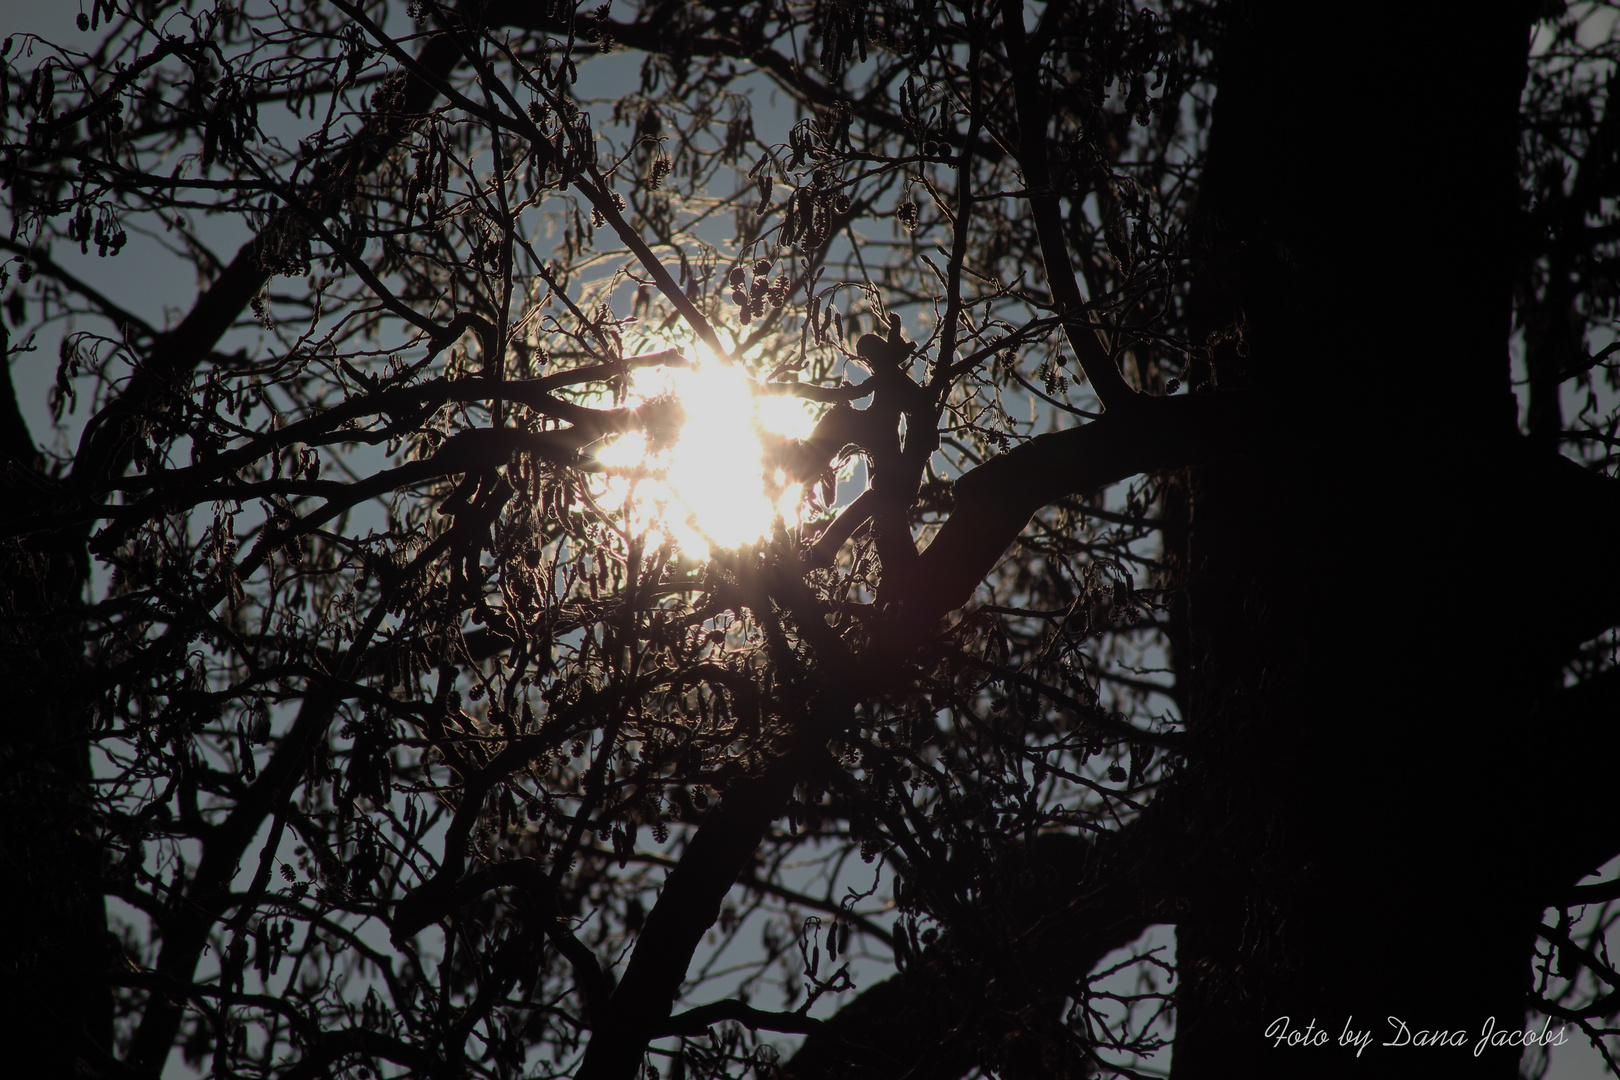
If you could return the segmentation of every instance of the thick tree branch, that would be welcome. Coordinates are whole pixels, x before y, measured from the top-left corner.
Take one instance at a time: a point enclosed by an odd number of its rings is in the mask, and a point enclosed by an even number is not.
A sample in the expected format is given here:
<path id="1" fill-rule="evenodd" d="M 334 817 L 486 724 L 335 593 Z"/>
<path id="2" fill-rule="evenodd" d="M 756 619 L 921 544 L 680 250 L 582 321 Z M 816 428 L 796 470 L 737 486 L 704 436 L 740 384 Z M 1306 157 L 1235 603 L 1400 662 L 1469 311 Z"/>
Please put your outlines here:
<path id="1" fill-rule="evenodd" d="M 966 473 L 954 483 L 955 508 L 929 547 L 919 557 L 913 588 L 903 601 L 917 620 L 930 621 L 964 604 L 1038 510 L 1064 496 L 1093 491 L 1137 474 L 1201 462 L 1256 446 L 1267 400 L 1249 392 L 1223 392 L 1201 396 L 1142 399 L 1134 409 L 1113 412 L 1079 428 L 1040 435 Z"/>
<path id="2" fill-rule="evenodd" d="M 273 808 L 290 793 L 306 766 L 311 746 L 325 733 L 335 711 L 335 700 L 325 697 L 307 698 L 294 724 L 263 771 L 238 800 L 229 816 L 204 840 L 202 857 L 186 890 L 185 902 L 175 908 L 172 918 L 165 924 L 162 950 L 153 969 L 157 976 L 181 984 L 190 982 L 214 924 L 224 916 L 232 882 L 244 853 Z M 157 993 L 150 998 L 126 1055 L 126 1062 L 136 1073 L 155 1077 L 161 1073 L 181 1024 L 183 1001 Z"/>
<path id="3" fill-rule="evenodd" d="M 1001 0 L 1004 42 L 1014 88 L 1018 119 L 1018 162 L 1029 185 L 1031 216 L 1041 249 L 1046 274 L 1056 310 L 1063 319 L 1066 335 L 1081 367 L 1105 410 L 1125 408 L 1137 397 L 1087 321 L 1084 302 L 1065 241 L 1059 198 L 1053 189 L 1047 162 L 1047 106 L 1039 85 L 1040 56 L 1031 54 L 1024 36 L 1022 0 Z"/>
<path id="4" fill-rule="evenodd" d="M 793 744 L 781 750 L 762 775 L 734 783 L 696 833 L 668 878 L 642 929 L 622 980 L 612 995 L 608 1024 L 594 1030 L 577 1080 L 631 1080 L 637 1073 L 648 1041 L 666 1027 L 693 953 L 718 916 L 725 897 L 753 856 L 771 822 L 778 817 L 803 771 L 805 755 L 846 719 L 850 704 L 842 698 L 814 700 Z"/>
<path id="5" fill-rule="evenodd" d="M 1048 1009 L 1085 977 L 1103 956 L 1137 938 L 1149 925 L 1170 918 L 1184 867 L 1175 812 L 1167 802 L 1150 806 L 1143 816 L 1096 846 L 1066 834 L 1043 834 L 1024 854 L 1021 863 L 1006 867 L 995 879 L 1007 883 L 983 899 L 982 922 L 971 940 L 948 935 L 905 972 L 868 988 L 810 1035 L 783 1071 L 790 1080 L 819 1080 L 846 1075 L 936 1080 L 955 1080 L 983 1062 L 963 1048 L 993 1046 L 1013 1032 L 996 1029 L 1032 1009 Z"/>
<path id="6" fill-rule="evenodd" d="M 696 1036 L 704 1034 L 712 1025 L 726 1021 L 735 1021 L 756 1030 L 804 1034 L 822 1032 L 825 1026 L 822 1021 L 794 1013 L 770 1012 L 758 1009 L 736 1000 L 724 1000 L 697 1007 L 670 1018 L 658 1033 L 661 1036 L 679 1035 Z"/>
<path id="7" fill-rule="evenodd" d="M 403 941 L 494 889 L 519 888 L 525 890 L 527 901 L 536 908 L 546 936 L 570 964 L 593 1022 L 605 1022 L 611 987 L 593 951 L 568 929 L 556 907 L 555 894 L 544 867 L 532 858 L 516 858 L 489 866 L 458 881 L 448 872 L 451 860 L 446 860 L 445 871 L 408 894 L 396 907 L 390 933 L 396 942 Z M 465 847 L 465 837 L 446 839 L 447 854 Z M 455 859 L 457 873 L 462 860 Z"/>
<path id="8" fill-rule="evenodd" d="M 283 1074 L 286 1080 L 309 1080 L 333 1075 L 332 1064 L 352 1055 L 362 1055 L 388 1061 L 406 1068 L 416 1075 L 435 1075 L 435 1066 L 443 1066 L 432 1053 L 409 1042 L 380 1032 L 358 1027 L 351 1027 L 323 1033 L 315 1040 L 314 1044 L 299 1061 Z"/>

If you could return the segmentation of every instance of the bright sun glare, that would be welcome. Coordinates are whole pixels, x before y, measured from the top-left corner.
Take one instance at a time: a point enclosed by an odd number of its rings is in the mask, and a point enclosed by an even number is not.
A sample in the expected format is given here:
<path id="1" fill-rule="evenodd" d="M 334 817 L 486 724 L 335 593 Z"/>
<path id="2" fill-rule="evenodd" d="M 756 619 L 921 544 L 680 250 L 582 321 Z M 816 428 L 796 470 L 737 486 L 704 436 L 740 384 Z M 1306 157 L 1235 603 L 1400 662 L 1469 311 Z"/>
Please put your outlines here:
<path id="1" fill-rule="evenodd" d="M 634 431 L 613 437 L 597 447 L 593 456 L 607 469 L 590 493 L 600 506 L 625 506 L 630 530 L 643 535 L 649 551 L 668 537 L 683 553 L 703 561 L 715 549 L 734 549 L 768 537 L 779 518 L 788 528 L 800 524 L 804 487 L 767 463 L 767 445 L 771 436 L 799 440 L 809 436 L 816 419 L 813 405 L 798 397 L 764 393 L 740 366 L 727 366 L 699 347 L 691 367 L 654 367 L 632 373 L 626 406 L 674 397 L 682 406 L 686 418 L 671 445 L 655 448 L 644 432 Z"/>

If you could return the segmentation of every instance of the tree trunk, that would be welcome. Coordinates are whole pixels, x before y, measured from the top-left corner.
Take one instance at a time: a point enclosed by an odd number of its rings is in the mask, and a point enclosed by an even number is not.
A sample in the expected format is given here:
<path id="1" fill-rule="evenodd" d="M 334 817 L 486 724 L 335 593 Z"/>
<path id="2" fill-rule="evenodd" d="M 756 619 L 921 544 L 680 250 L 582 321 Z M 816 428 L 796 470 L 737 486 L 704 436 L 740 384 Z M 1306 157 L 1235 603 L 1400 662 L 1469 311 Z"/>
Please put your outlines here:
<path id="1" fill-rule="evenodd" d="M 108 925 L 101 887 L 102 856 L 98 823 L 92 807 L 87 666 L 79 620 L 87 563 L 82 544 L 59 532 L 12 539 L 0 544 L 0 681 L 6 696 L 0 708 L 0 911 L 6 912 L 7 932 L 0 939 L 0 1039 L 12 1061 L 30 1062 L 29 1076 L 99 1075 L 111 1052 L 112 1002 L 105 974 L 109 960 Z M 7 407 L 0 414 L 0 503 L 19 517 L 47 510 L 56 484 L 43 473 L 16 405 L 8 371 L 0 388 Z"/>
<path id="2" fill-rule="evenodd" d="M 1517 438 L 1506 354 L 1515 221 L 1515 111 L 1524 74 L 1529 12 L 1520 5 L 1366 5 L 1319 10 L 1267 1 L 1236 5 L 1225 46 L 1200 215 L 1208 248 L 1195 299 L 1205 330 L 1237 329 L 1205 376 L 1221 384 L 1268 387 L 1289 403 L 1275 420 L 1291 453 L 1224 461 L 1195 471 L 1185 556 L 1191 577 L 1183 666 L 1193 687 L 1188 725 L 1211 753 L 1183 778 L 1196 796 L 1211 857 L 1179 932 L 1181 974 L 1175 1076 L 1335 1076 L 1373 1067 L 1380 1076 L 1515 1076 L 1520 1049 L 1473 1051 L 1485 1022 L 1521 1030 L 1533 926 L 1559 870 L 1538 855 L 1536 827 L 1518 794 L 1535 783 L 1520 735 L 1539 696 L 1556 686 L 1557 644 L 1537 632 L 1557 615 L 1537 540 L 1548 532 L 1510 519 L 1507 504 L 1534 515 L 1538 479 L 1557 468 Z M 1278 1045 L 1286 1029 L 1326 1031 L 1326 1047 Z M 1407 1033 L 1445 1031 L 1449 1046 L 1393 1046 Z M 1372 1036 L 1360 1059 L 1338 1043 L 1346 1027 Z"/>

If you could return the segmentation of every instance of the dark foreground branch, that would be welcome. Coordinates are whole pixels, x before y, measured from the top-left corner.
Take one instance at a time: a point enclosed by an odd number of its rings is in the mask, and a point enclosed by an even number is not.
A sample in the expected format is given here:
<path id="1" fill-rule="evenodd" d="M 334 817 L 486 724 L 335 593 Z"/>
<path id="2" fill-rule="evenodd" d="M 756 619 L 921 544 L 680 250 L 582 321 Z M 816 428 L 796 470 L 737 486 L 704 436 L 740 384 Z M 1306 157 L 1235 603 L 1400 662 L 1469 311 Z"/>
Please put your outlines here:
<path id="1" fill-rule="evenodd" d="M 965 934 L 948 934 L 905 972 L 872 986 L 811 1033 L 783 1071 L 790 1080 L 827 1080 L 844 1076 L 954 1080 L 997 1055 L 1015 1054 L 1036 1028 L 1054 1023 L 1066 998 L 1084 993 L 1080 986 L 1104 955 L 1136 939 L 1150 925 L 1170 919 L 1184 864 L 1172 813 L 1156 802 L 1137 821 L 1095 846 L 1065 833 L 1039 836 L 1023 855 L 1023 864 L 1006 866 L 980 904 L 982 923 Z"/>
<path id="2" fill-rule="evenodd" d="M 1037 511 L 1067 495 L 1090 492 L 1138 474 L 1199 463 L 1256 446 L 1267 400 L 1244 391 L 1203 396 L 1149 399 L 1076 429 L 1040 435 L 964 474 L 954 485 L 955 508 L 928 549 L 919 556 L 911 591 L 904 601 L 919 622 L 929 622 L 968 602 L 977 588 Z"/>
<path id="3" fill-rule="evenodd" d="M 693 953 L 705 934 L 718 919 L 722 903 L 759 846 L 771 822 L 780 815 L 805 766 L 805 760 L 832 730 L 848 720 L 849 702 L 839 697 L 812 701 L 803 728 L 761 775 L 734 784 L 695 834 L 664 886 L 642 929 L 624 975 L 612 995 L 607 1022 L 593 1031 L 577 1080 L 630 1080 L 638 1074 L 647 1043 L 666 1027 Z"/>

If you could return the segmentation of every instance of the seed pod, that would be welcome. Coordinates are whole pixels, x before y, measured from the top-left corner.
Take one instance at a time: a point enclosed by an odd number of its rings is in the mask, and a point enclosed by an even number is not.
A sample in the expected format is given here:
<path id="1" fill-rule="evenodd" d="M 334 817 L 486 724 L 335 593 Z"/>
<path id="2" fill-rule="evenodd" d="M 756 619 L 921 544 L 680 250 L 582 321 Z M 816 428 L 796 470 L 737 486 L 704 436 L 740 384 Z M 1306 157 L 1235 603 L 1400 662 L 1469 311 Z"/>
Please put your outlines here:
<path id="1" fill-rule="evenodd" d="M 799 211 L 800 200 L 798 191 L 790 192 L 784 206 L 781 239 L 784 244 L 791 244 L 795 242 L 802 223 Z"/>

